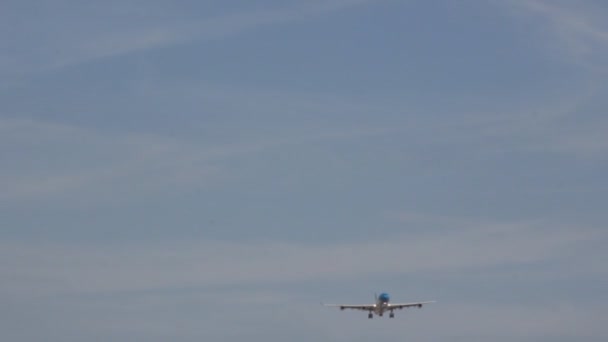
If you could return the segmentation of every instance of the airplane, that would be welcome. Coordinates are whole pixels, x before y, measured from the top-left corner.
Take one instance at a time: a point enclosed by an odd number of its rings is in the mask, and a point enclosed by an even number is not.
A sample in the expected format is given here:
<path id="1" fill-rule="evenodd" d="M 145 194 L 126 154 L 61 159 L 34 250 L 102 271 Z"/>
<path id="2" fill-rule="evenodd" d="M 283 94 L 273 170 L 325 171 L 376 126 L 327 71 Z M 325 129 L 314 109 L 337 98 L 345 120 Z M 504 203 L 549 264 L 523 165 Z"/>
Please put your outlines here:
<path id="1" fill-rule="evenodd" d="M 394 310 L 407 308 L 412 307 L 416 307 L 421 308 L 425 304 L 434 303 L 435 301 L 418 302 L 410 303 L 390 303 L 390 298 L 389 294 L 385 293 L 381 293 L 379 296 L 375 294 L 375 304 L 358 305 L 336 304 L 322 304 L 329 307 L 339 307 L 340 310 L 351 309 L 366 311 L 368 311 L 368 318 L 372 319 L 374 314 L 382 317 L 385 312 L 389 312 L 389 317 L 394 319 Z"/>

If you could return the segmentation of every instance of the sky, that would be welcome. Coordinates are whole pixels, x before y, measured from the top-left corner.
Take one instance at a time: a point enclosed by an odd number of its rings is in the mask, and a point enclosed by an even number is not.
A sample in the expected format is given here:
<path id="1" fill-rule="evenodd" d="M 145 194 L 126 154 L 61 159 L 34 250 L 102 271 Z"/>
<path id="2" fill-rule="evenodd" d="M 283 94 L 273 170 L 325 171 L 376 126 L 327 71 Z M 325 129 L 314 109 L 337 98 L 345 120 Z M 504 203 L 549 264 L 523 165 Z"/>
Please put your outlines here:
<path id="1" fill-rule="evenodd" d="M 606 308 L 608 301 L 608 115 L 608 6 L 604 1 L 516 0 L 363 0 L 47 1 L 4 0 L 0 7 L 0 339 L 4 341 L 371 341 L 607 341 Z M 438 301 L 423 308 L 398 311 L 395 319 L 367 319 L 367 313 L 324 308 L 320 303 L 368 304 L 378 292 L 389 292 L 393 302 Z"/>

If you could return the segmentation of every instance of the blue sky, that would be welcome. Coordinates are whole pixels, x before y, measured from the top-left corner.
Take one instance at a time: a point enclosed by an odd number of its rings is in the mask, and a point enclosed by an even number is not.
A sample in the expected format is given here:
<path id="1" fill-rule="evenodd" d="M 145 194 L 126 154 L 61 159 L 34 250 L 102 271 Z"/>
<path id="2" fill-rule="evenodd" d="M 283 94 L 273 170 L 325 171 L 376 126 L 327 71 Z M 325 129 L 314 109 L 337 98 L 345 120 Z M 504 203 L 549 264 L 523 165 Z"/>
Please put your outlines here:
<path id="1" fill-rule="evenodd" d="M 392 341 L 396 339 L 427 341 L 605 341 L 608 335 L 604 320 L 608 297 L 607 234 L 608 173 L 608 6 L 602 1 L 505 0 L 501 1 L 333 0 L 287 1 L 121 1 L 87 2 L 62 0 L 53 2 L 3 1 L 0 11 L 0 338 L 13 341 L 167 341 L 280 341 Z M 389 291 L 394 301 L 438 300 L 424 309 L 399 312 L 395 320 L 367 320 L 365 313 L 335 311 L 321 307 L 318 302 L 368 302 L 377 291 Z"/>

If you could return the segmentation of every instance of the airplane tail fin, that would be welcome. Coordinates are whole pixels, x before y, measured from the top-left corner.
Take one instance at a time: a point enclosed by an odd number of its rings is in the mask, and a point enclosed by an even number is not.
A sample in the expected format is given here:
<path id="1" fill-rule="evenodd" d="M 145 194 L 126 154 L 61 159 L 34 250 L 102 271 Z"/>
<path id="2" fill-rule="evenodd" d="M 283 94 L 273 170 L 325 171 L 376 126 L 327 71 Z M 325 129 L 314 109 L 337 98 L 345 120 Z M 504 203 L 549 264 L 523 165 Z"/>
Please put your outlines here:
<path id="1" fill-rule="evenodd" d="M 375 302 L 379 301 L 378 300 L 378 296 L 377 293 L 374 293 Z"/>

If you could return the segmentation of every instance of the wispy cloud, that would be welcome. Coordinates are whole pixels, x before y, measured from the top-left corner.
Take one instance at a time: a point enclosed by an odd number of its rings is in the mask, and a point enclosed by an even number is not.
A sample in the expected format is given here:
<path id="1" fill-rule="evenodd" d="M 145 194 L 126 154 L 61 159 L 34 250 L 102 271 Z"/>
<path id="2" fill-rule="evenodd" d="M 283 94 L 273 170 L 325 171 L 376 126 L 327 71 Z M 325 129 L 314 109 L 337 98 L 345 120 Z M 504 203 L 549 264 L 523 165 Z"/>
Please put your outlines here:
<path id="1" fill-rule="evenodd" d="M 211 158 L 219 153 L 212 148 L 208 150 L 194 152 L 192 147 L 172 141 L 148 136 L 105 136 L 94 131 L 74 126 L 29 120 L 3 120 L 0 126 L 3 134 L 1 139 L 6 152 L 4 156 L 7 166 L 1 173 L 0 182 L 3 192 L 1 197 L 5 200 L 39 199 L 68 194 L 75 192 L 82 194 L 92 190 L 91 185 L 100 191 L 93 191 L 97 196 L 110 184 L 130 184 L 134 186 L 141 185 L 141 189 L 157 189 L 172 183 L 176 185 L 185 182 L 191 186 L 195 183 L 204 184 L 206 179 L 214 173 L 213 163 L 202 163 L 207 158 Z M 225 149 L 224 153 L 231 154 L 231 149 Z M 164 179 L 163 186 L 158 183 L 159 179 Z"/>
<path id="2" fill-rule="evenodd" d="M 546 338 L 553 340 L 558 338 L 573 339 L 586 339 L 593 340 L 599 336 L 604 336 L 607 332 L 595 315 L 598 313 L 599 307 L 595 305 L 582 308 L 576 305 L 571 305 L 571 301 L 559 303 L 560 299 L 555 298 L 556 302 L 554 308 L 540 307 L 533 307 L 524 303 L 514 303 L 504 306 L 472 304 L 465 301 L 457 303 L 451 303 L 442 308 L 438 308 L 431 313 L 433 319 L 426 318 L 422 324 L 430 328 L 439 320 L 445 329 L 444 333 L 449 331 L 447 338 L 454 336 L 467 336 L 471 339 L 480 341 L 487 340 L 499 341 L 520 340 L 542 340 Z M 470 324 L 473 319 L 476 324 Z"/>
<path id="3" fill-rule="evenodd" d="M 71 125 L 32 120 L 0 120 L 0 140 L 5 152 L 3 156 L 5 166 L 0 173 L 1 199 L 9 201 L 58 198 L 82 195 L 96 202 L 129 200 L 152 194 L 178 192 L 188 189 L 218 185 L 234 176 L 224 162 L 277 148 L 324 142 L 351 141 L 359 138 L 398 135 L 403 143 L 423 141 L 427 144 L 461 145 L 490 153 L 496 149 L 521 149 L 538 153 L 561 153 L 565 155 L 601 160 L 608 148 L 608 139 L 604 133 L 606 125 L 601 119 L 573 120 L 594 92 L 583 91 L 568 98 L 533 104 L 524 109 L 521 105 L 495 113 L 473 113 L 452 119 L 448 117 L 440 122 L 418 120 L 415 125 L 409 125 L 407 119 L 378 121 L 372 124 L 367 121 L 345 125 L 328 125 L 323 122 L 301 122 L 297 127 L 263 130 L 264 134 L 240 139 L 231 143 L 211 144 L 153 135 L 103 132 Z M 136 96 L 151 98 L 179 96 L 181 100 L 215 103 L 236 112 L 246 111 L 252 114 L 279 113 L 294 111 L 313 113 L 346 113 L 353 114 L 401 112 L 408 113 L 410 109 L 397 102 L 359 100 L 319 94 L 303 94 L 285 91 L 223 87 L 192 83 L 157 86 L 158 82 L 135 85 Z M 115 193 L 119 188 L 122 195 L 116 198 Z"/>
<path id="4" fill-rule="evenodd" d="M 591 69 L 592 71 L 604 73 L 608 72 L 608 66 L 605 62 L 608 56 L 608 28 L 605 24 L 608 13 L 602 8 L 597 6 L 592 2 L 577 2 L 575 7 L 571 2 L 535 0 L 513 0 L 508 3 L 530 15 L 541 19 L 540 23 L 546 27 L 546 32 L 550 33 L 546 38 L 551 41 L 559 43 L 560 49 L 551 52 L 559 51 L 568 56 L 571 61 Z"/>
<path id="5" fill-rule="evenodd" d="M 138 333 L 144 336 L 220 337 L 269 336 L 298 333 L 302 336 L 325 336 L 348 341 L 370 336 L 382 340 L 390 340 L 402 330 L 402 325 L 391 324 L 370 332 L 368 327 L 351 327 L 353 319 L 366 319 L 358 313 L 342 313 L 320 307 L 317 301 L 322 299 L 345 300 L 345 297 L 329 298 L 314 290 L 306 291 L 302 284 L 320 284 L 331 292 L 328 282 L 350 284 L 378 279 L 430 277 L 442 283 L 431 286 L 433 290 L 455 287 L 447 296 L 433 291 L 433 298 L 413 298 L 404 290 L 394 293 L 404 300 L 439 299 L 438 303 L 422 311 L 400 312 L 397 319 L 408 319 L 410 337 L 432 340 L 457 336 L 481 339 L 501 337 L 539 340 L 546 337 L 572 336 L 592 338 L 605 335 L 606 331 L 601 322 L 601 307 L 592 304 L 589 298 L 553 298 L 549 295 L 531 302 L 500 300 L 490 303 L 485 298 L 458 293 L 451 277 L 457 273 L 460 280 L 474 274 L 485 283 L 473 285 L 471 291 L 486 288 L 490 275 L 506 273 L 500 280 L 508 289 L 512 270 L 516 269 L 527 287 L 540 281 L 549 284 L 578 277 L 605 280 L 604 266 L 588 268 L 583 264 L 599 252 L 607 235 L 600 229 L 579 226 L 575 227 L 544 221 L 513 222 L 437 216 L 398 211 L 389 216 L 405 225 L 434 226 L 433 229 L 360 242 L 338 242 L 322 244 L 304 244 L 282 241 L 255 241 L 239 242 L 206 240 L 118 243 L 107 245 L 16 241 L 0 243 L 0 300 L 15 306 L 18 315 L 42 321 L 40 330 L 47 334 L 62 333 L 61 329 L 46 329 L 43 324 L 62 326 L 71 320 L 70 329 L 93 335 Z M 286 329 L 260 334 L 258 327 L 269 319 Z M 227 320 L 240 326 L 231 336 L 221 322 Z M 9 331 L 27 335 L 18 328 L 10 327 Z M 551 268 L 537 266 L 556 263 L 559 267 Z M 327 326 L 326 319 L 332 319 L 334 323 Z M 177 320 L 181 328 L 176 330 L 174 325 Z"/>
<path id="6" fill-rule="evenodd" d="M 554 153 L 576 158 L 604 161 L 608 145 L 608 136 L 604 133 L 608 124 L 603 116 L 589 108 L 604 102 L 602 94 L 606 91 L 605 87 L 590 86 L 590 87 L 575 89 L 561 97 L 541 97 L 522 103 L 504 106 L 499 112 L 493 114 L 481 113 L 471 113 L 464 122 L 468 127 L 470 136 L 490 141 L 494 140 L 508 143 L 502 143 L 500 149 L 512 148 L 539 153 Z"/>
<path id="7" fill-rule="evenodd" d="M 605 124 L 602 116 L 593 114 L 587 107 L 591 104 L 601 102 L 606 87 L 591 84 L 554 93 L 543 94 L 524 100 L 501 99 L 491 106 L 454 115 L 452 108 L 434 113 L 417 104 L 405 103 L 402 99 L 389 96 L 354 97 L 342 94 L 304 92 L 258 87 L 215 85 L 202 82 L 161 82 L 157 80 L 148 80 L 132 84 L 133 91 L 146 98 L 179 98 L 185 101 L 207 106 L 215 104 L 228 112 L 262 115 L 271 114 L 281 118 L 286 113 L 292 113 L 299 118 L 309 115 L 323 115 L 329 117 L 344 117 L 351 121 L 369 122 L 367 129 L 355 128 L 352 133 L 361 134 L 368 132 L 401 133 L 403 141 L 423 141 L 428 144 L 462 145 L 482 151 L 509 150 L 531 151 L 537 153 L 556 153 L 575 158 L 603 158 L 608 137 L 601 133 Z M 321 134 L 326 129 L 317 123 L 312 136 Z M 371 113 L 377 113 L 376 124 Z M 299 124 L 304 126 L 308 123 L 303 120 Z M 443 120 L 435 120 L 440 116 Z"/>
<path id="8" fill-rule="evenodd" d="M 112 201 L 127 201 L 131 198 L 140 198 L 156 193 L 169 193 L 212 185 L 216 186 L 223 180 L 239 176 L 231 173 L 225 162 L 282 146 L 290 146 L 337 140 L 349 140 L 365 137 L 382 135 L 393 130 L 389 127 L 326 127 L 317 130 L 313 127 L 288 134 L 284 130 L 273 136 L 260 137 L 232 143 L 210 144 L 151 135 L 133 133 L 111 134 L 71 125 L 31 120 L 0 120 L 0 140 L 6 152 L 3 157 L 6 166 L 0 173 L 0 198 L 6 201 L 39 200 L 80 196 L 80 202 L 85 198 L 97 202 Z M 132 197 L 123 192 L 130 188 Z M 116 192 L 123 194 L 117 199 Z"/>
<path id="9" fill-rule="evenodd" d="M 0 59 L 0 72 L 8 75 L 16 72 L 26 72 L 48 70 L 114 56 L 118 56 L 144 50 L 195 41 L 213 40 L 223 38 L 263 26 L 285 23 L 340 10 L 370 2 L 373 0 L 328 0 L 311 2 L 272 9 L 263 9 L 201 17 L 193 19 L 191 15 L 158 21 L 153 21 L 148 18 L 163 17 L 163 12 L 150 14 L 135 23 L 126 15 L 115 15 L 121 12 L 101 7 L 95 12 L 87 11 L 86 17 L 91 17 L 89 21 L 78 27 L 72 27 L 71 20 L 61 21 L 67 14 L 61 6 L 44 9 L 56 12 L 57 18 L 51 24 L 54 28 L 40 35 L 41 41 L 17 34 L 12 35 L 3 41 L 7 44 L 4 55 Z M 15 25 L 22 25 L 32 19 L 24 17 L 9 21 Z M 116 5 L 128 12 L 131 4 L 121 2 Z M 20 33 L 13 27 L 10 32 Z M 103 16 L 103 20 L 98 20 L 98 16 Z"/>
<path id="10" fill-rule="evenodd" d="M 452 229 L 434 233 L 419 233 L 397 236 L 379 241 L 333 243 L 326 245 L 311 245 L 274 241 L 249 241 L 245 243 L 222 241 L 206 241 L 174 242 L 98 246 L 66 244 L 6 243 L 2 245 L 1 273 L 4 280 L 2 292 L 16 294 L 68 294 L 177 289 L 236 284 L 276 284 L 324 279 L 329 280 L 404 275 L 419 272 L 446 272 L 470 270 L 509 265 L 532 264 L 558 260 L 565 249 L 582 251 L 590 242 L 606 237 L 597 230 L 536 223 L 489 223 L 471 227 L 462 225 L 455 220 L 451 223 Z"/>

